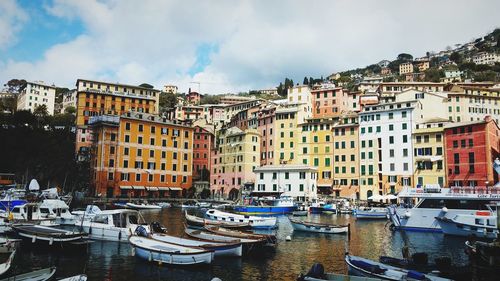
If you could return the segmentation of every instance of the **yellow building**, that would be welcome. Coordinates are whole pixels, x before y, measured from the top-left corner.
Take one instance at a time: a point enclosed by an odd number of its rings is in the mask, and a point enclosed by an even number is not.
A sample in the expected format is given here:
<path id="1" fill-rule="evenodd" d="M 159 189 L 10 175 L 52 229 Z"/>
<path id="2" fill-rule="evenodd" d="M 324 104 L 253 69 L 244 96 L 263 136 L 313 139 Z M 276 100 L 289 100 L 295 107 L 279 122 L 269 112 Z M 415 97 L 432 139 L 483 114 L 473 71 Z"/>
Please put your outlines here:
<path id="1" fill-rule="evenodd" d="M 317 181 L 319 193 L 323 193 L 330 194 L 331 192 L 333 181 L 333 135 L 331 130 L 335 122 L 329 119 L 309 119 L 304 123 L 298 125 L 301 131 L 301 138 L 298 153 L 303 164 L 318 168 L 318 177 Z"/>
<path id="2" fill-rule="evenodd" d="M 413 182 L 417 185 L 423 186 L 428 185 L 439 185 L 442 187 L 446 186 L 444 150 L 444 127 L 449 121 L 445 119 L 436 119 L 423 123 L 417 124 L 412 137 L 414 149 L 414 177 Z"/>
<path id="3" fill-rule="evenodd" d="M 408 73 L 413 73 L 414 69 L 413 68 L 413 63 L 411 62 L 405 62 L 407 63 L 402 63 L 399 65 L 399 69 L 400 75 Z"/>
<path id="4" fill-rule="evenodd" d="M 359 170 L 359 127 L 357 114 L 354 113 L 346 115 L 339 119 L 339 124 L 333 125 L 333 140 L 334 144 L 333 153 L 333 190 L 337 196 L 354 198 L 359 195 Z"/>
<path id="5" fill-rule="evenodd" d="M 299 111 L 297 107 L 281 107 L 276 109 L 274 126 L 275 130 L 274 140 L 275 144 L 274 147 L 275 151 L 274 156 L 274 164 L 298 164 L 302 163 L 298 157 L 298 147 L 300 140 L 300 132 L 298 125 Z"/>
<path id="6" fill-rule="evenodd" d="M 78 79 L 76 84 L 77 90 L 77 95 L 76 124 L 77 128 L 76 137 L 76 151 L 80 152 L 82 147 L 89 147 L 92 143 L 92 134 L 88 127 L 88 123 L 91 116 L 105 115 L 113 115 L 118 116 L 126 112 L 131 111 L 155 114 L 158 112 L 160 90 L 153 89 L 130 85 L 103 82 L 90 80 Z"/>
<path id="7" fill-rule="evenodd" d="M 212 196 L 236 199 L 240 194 L 240 190 L 246 187 L 250 190 L 254 188 L 255 178 L 254 169 L 259 166 L 260 145 L 261 137 L 260 133 L 255 129 L 248 129 L 243 131 L 237 127 L 232 127 L 227 129 L 221 129 L 218 134 L 217 139 L 216 146 L 212 152 L 211 159 L 212 159 L 210 179 L 210 188 Z"/>
<path id="8" fill-rule="evenodd" d="M 169 191 L 171 196 L 178 195 L 180 190 L 192 187 L 192 172 L 193 140 L 194 128 L 181 125 L 158 116 L 144 113 L 130 112 L 119 116 L 107 115 L 95 116 L 90 119 L 89 124 L 92 128 L 94 136 L 91 151 L 91 163 L 93 171 L 93 191 L 96 196 L 108 197 L 121 196 L 126 197 L 130 196 L 137 197 L 141 196 L 158 197 L 166 196 Z"/>

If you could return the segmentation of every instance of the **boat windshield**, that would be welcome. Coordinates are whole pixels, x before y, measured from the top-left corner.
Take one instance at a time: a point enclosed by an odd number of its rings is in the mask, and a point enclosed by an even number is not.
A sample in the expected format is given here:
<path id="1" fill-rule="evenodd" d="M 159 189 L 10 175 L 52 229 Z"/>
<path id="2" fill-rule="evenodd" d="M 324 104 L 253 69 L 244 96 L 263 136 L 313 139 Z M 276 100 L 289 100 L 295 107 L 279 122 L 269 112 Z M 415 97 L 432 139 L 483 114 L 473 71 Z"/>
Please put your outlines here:
<path id="1" fill-rule="evenodd" d="M 487 205 L 491 203 L 489 200 L 472 200 L 450 199 L 423 199 L 420 203 L 416 208 L 423 208 L 436 209 L 445 207 L 449 209 L 456 209 L 477 210 L 488 210 Z"/>
<path id="2" fill-rule="evenodd" d="M 139 216 L 135 215 L 131 214 L 133 215 L 129 215 L 129 223 L 132 224 L 138 224 L 138 217 Z"/>

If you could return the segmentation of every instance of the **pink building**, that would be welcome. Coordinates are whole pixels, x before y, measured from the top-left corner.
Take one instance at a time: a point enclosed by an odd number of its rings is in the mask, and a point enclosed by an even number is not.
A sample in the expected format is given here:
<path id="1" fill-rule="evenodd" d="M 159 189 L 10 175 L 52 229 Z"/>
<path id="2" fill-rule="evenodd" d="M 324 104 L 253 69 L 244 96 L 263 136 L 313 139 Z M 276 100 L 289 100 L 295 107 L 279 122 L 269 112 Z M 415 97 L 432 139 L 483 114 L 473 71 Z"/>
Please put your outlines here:
<path id="1" fill-rule="evenodd" d="M 342 87 L 323 87 L 311 91 L 313 106 L 313 118 L 324 118 L 339 117 L 348 110 L 348 96 Z"/>
<path id="2" fill-rule="evenodd" d="M 274 128 L 275 126 L 275 114 L 276 108 L 272 107 L 270 108 L 265 108 L 260 110 L 258 114 L 258 131 L 261 135 L 260 158 L 260 165 L 273 165 L 274 155 L 274 137 L 276 133 Z"/>
<path id="3" fill-rule="evenodd" d="M 209 127 L 205 128 L 199 126 L 195 126 L 193 146 L 193 180 L 208 181 L 211 168 L 211 152 L 214 146 L 214 135 L 212 131 Z"/>

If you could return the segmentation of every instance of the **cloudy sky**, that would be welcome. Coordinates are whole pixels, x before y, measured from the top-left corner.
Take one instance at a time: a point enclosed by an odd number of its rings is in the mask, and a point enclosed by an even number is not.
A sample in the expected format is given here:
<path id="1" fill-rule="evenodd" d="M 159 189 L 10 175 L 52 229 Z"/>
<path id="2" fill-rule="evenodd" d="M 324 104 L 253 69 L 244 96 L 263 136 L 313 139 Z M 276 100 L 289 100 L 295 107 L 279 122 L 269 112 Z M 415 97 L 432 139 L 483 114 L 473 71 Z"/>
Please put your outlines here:
<path id="1" fill-rule="evenodd" d="M 418 56 L 482 36 L 500 26 L 500 1 L 429 0 L 409 1 L 394 0 L 298 1 L 178 0 L 167 1 L 145 0 L 0 0 L 0 84 L 14 78 L 43 81 L 65 87 L 73 88 L 77 78 L 82 78 L 134 84 L 149 83 L 160 89 L 165 84 L 176 84 L 183 93 L 189 86 L 204 93 L 237 92 L 274 87 L 287 76 L 301 83 L 304 76 L 320 77 L 334 72 L 368 65 L 384 59 L 394 59 L 398 53 L 405 52 Z"/>

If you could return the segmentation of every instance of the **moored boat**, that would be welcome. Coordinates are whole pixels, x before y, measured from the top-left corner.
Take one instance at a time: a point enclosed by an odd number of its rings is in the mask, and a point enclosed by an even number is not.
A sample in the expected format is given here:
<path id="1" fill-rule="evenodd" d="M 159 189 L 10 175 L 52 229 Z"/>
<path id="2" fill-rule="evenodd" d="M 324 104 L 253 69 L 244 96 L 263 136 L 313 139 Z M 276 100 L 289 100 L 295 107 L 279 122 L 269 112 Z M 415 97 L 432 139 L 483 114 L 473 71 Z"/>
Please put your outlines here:
<path id="1" fill-rule="evenodd" d="M 310 232 L 321 233 L 332 234 L 336 234 L 347 233 L 348 231 L 348 226 L 346 225 L 337 225 L 322 223 L 306 222 L 301 220 L 297 220 L 290 217 L 289 218 L 289 219 L 291 223 L 294 230 L 295 231 Z"/>
<path id="2" fill-rule="evenodd" d="M 0 276 L 4 274 L 10 269 L 13 258 L 14 259 L 16 252 L 16 250 L 14 250 L 9 256 L 9 257 L 5 262 L 0 264 Z"/>
<path id="3" fill-rule="evenodd" d="M 158 205 L 143 203 L 134 203 L 130 202 L 125 204 L 127 208 L 133 209 L 136 210 L 157 210 L 162 209 L 162 207 Z"/>
<path id="4" fill-rule="evenodd" d="M 357 220 L 358 219 L 387 219 L 388 214 L 387 213 L 387 208 L 375 207 L 359 207 L 355 209 L 354 208 L 353 213 Z"/>
<path id="5" fill-rule="evenodd" d="M 127 209 L 118 209 L 114 210 L 105 210 L 98 213 L 90 220 L 84 218 L 74 224 L 80 226 L 84 232 L 88 233 L 91 239 L 123 242 L 127 242 L 130 235 L 135 232 L 136 228 L 139 226 L 144 226 L 149 232 L 149 226 L 146 224 L 138 211 Z"/>
<path id="6" fill-rule="evenodd" d="M 185 210 L 185 215 L 186 223 L 191 226 L 198 227 L 202 227 L 205 225 L 212 225 L 219 226 L 227 228 L 236 228 L 241 229 L 250 227 L 250 223 L 230 221 L 214 220 L 203 218 L 193 215 L 188 214 Z"/>
<path id="7" fill-rule="evenodd" d="M 0 281 L 44 281 L 48 280 L 54 276 L 56 269 L 56 267 L 51 267 L 49 268 L 48 268 L 37 270 L 30 272 L 2 279 Z"/>
<path id="8" fill-rule="evenodd" d="M 228 242 L 224 243 L 218 242 L 212 242 L 196 240 L 177 237 L 162 233 L 152 233 L 151 238 L 156 240 L 179 245 L 190 247 L 199 247 L 210 251 L 214 251 L 215 256 L 233 256 L 242 257 L 242 242 Z"/>
<path id="9" fill-rule="evenodd" d="M 10 253 L 17 249 L 21 241 L 20 239 L 13 239 L 6 237 L 0 237 L 0 253 Z"/>
<path id="10" fill-rule="evenodd" d="M 294 211 L 292 212 L 292 216 L 306 216 L 308 215 L 308 211 L 306 210 L 302 210 L 298 211 Z"/>
<path id="11" fill-rule="evenodd" d="M 337 214 L 337 209 L 336 204 L 332 203 L 328 204 L 326 204 L 323 206 L 322 213 L 329 214 Z"/>
<path id="12" fill-rule="evenodd" d="M 220 227 L 214 226 L 205 226 L 205 229 L 210 232 L 216 234 L 224 236 L 231 237 L 235 239 L 249 239 L 260 240 L 270 245 L 274 245 L 278 242 L 275 235 L 265 234 L 257 234 L 249 232 L 245 232 L 236 230 L 232 230 Z"/>
<path id="13" fill-rule="evenodd" d="M 267 243 L 268 239 L 262 237 L 252 238 L 244 238 L 242 237 L 238 238 L 236 237 L 223 235 L 212 232 L 201 230 L 186 228 L 185 233 L 189 236 L 195 239 L 202 241 L 220 243 L 241 243 L 243 247 L 243 252 L 248 253 L 257 250 L 264 249 L 275 245 L 272 243 Z"/>
<path id="14" fill-rule="evenodd" d="M 241 214 L 250 215 L 280 215 L 292 213 L 298 207 L 294 202 L 292 197 L 287 196 L 283 196 L 278 198 L 269 197 L 261 198 L 252 198 L 248 199 L 248 204 L 244 205 L 240 205 L 234 206 L 234 211 Z"/>
<path id="15" fill-rule="evenodd" d="M 315 263 L 308 272 L 306 275 L 300 274 L 296 281 L 380 281 L 384 279 L 356 276 L 352 276 L 334 273 L 328 273 L 324 272 L 324 268 L 323 265 L 319 263 Z"/>
<path id="16" fill-rule="evenodd" d="M 79 274 L 81 275 L 77 275 L 57 280 L 59 281 L 87 281 L 87 276 L 84 274 Z"/>
<path id="17" fill-rule="evenodd" d="M 134 250 L 133 254 L 139 258 L 143 259 L 143 260 L 174 265 L 183 265 L 206 264 L 212 263 L 214 255 L 213 251 L 204 249 L 199 247 L 187 247 L 158 240 L 137 235 L 133 235 L 129 238 L 129 242 Z"/>
<path id="18" fill-rule="evenodd" d="M 412 270 L 408 270 L 392 266 L 371 260 L 347 254 L 345 256 L 345 261 L 348 266 L 349 273 L 360 276 L 364 276 L 372 278 L 377 278 L 385 280 L 424 280 L 439 281 L 452 280 L 428 274 L 426 274 Z"/>
<path id="19" fill-rule="evenodd" d="M 13 225 L 12 228 L 19 236 L 28 241 L 31 241 L 32 244 L 36 243 L 46 245 L 70 245 L 76 242 L 81 242 L 87 239 L 88 235 L 83 232 L 76 232 L 67 230 L 44 226 L 31 224 L 20 224 L 18 225 Z"/>
<path id="20" fill-rule="evenodd" d="M 277 217 L 267 217 L 251 216 L 231 213 L 218 210 L 214 209 L 210 209 L 205 213 L 205 217 L 209 220 L 221 222 L 232 223 L 241 223 L 250 225 L 253 228 L 275 228 L 277 223 Z"/>
<path id="21" fill-rule="evenodd" d="M 497 215 L 493 214 L 489 211 L 477 211 L 473 214 L 458 214 L 451 218 L 444 216 L 435 218 L 444 234 L 449 235 L 468 237 L 468 236 L 473 235 L 479 238 L 495 239 L 498 238 L 499 230 L 497 226 Z"/>

